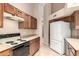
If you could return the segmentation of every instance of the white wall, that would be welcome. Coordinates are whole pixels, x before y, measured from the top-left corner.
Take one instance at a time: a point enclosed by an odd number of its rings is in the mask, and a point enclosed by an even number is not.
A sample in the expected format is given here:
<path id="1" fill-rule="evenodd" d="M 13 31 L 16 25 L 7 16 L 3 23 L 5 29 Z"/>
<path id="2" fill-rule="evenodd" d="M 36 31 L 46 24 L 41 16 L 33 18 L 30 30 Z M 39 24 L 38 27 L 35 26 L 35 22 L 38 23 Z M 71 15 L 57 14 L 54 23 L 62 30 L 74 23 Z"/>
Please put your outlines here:
<path id="1" fill-rule="evenodd" d="M 38 24 L 37 22 L 38 25 L 37 26 L 38 30 L 37 28 L 37 35 L 38 33 L 40 37 L 42 40 L 42 27 L 43 15 L 43 5 L 39 3 L 38 4 L 34 4 L 33 9 L 34 18 L 35 16 L 37 19 Z"/>
<path id="2" fill-rule="evenodd" d="M 3 28 L 0 28 L 0 34 L 4 34 L 11 33 L 18 33 L 19 31 L 18 26 L 18 22 L 12 20 L 4 19 L 3 26 Z"/>
<path id="3" fill-rule="evenodd" d="M 49 39 L 49 22 L 48 18 L 51 13 L 51 4 L 46 4 L 44 7 L 44 41 L 46 45 L 48 45 Z"/>

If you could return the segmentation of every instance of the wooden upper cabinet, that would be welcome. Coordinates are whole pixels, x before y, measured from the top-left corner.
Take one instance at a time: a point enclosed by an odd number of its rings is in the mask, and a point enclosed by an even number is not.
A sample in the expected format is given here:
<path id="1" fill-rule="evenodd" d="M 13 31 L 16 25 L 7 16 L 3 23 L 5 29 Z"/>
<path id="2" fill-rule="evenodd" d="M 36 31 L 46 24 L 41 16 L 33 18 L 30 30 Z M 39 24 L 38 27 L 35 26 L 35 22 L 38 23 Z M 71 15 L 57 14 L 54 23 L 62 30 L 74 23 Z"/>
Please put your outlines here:
<path id="1" fill-rule="evenodd" d="M 19 22 L 19 28 L 22 29 L 20 28 L 25 29 L 36 29 L 37 27 L 37 19 L 23 12 L 17 8 L 7 3 L 1 4 L 0 2 L 0 17 L 1 15 L 0 20 L 0 27 L 3 27 L 3 12 L 6 12 L 19 17 L 24 18 L 24 22 Z"/>
<path id="2" fill-rule="evenodd" d="M 77 11 L 75 11 L 72 15 L 72 27 L 76 29 L 79 29 L 79 10 Z"/>
<path id="3" fill-rule="evenodd" d="M 22 29 L 29 29 L 30 27 L 30 16 L 24 13 L 23 14 L 24 22 L 19 22 L 19 28 Z"/>
<path id="4" fill-rule="evenodd" d="M 15 7 L 7 3 L 4 3 L 4 11 L 13 15 L 15 15 Z"/>
<path id="5" fill-rule="evenodd" d="M 23 18 L 24 16 L 23 17 L 23 12 L 20 10 L 16 8 L 15 7 L 16 13 L 15 12 L 16 16 Z"/>
<path id="6" fill-rule="evenodd" d="M 29 19 L 30 16 L 26 14 L 25 13 L 24 22 L 24 29 L 29 29 L 30 23 L 29 25 L 30 17 Z"/>
<path id="7" fill-rule="evenodd" d="M 3 5 L 4 4 L 0 3 L 0 28 L 4 27 L 3 26 Z"/>
<path id="8" fill-rule="evenodd" d="M 33 29 L 37 29 L 37 19 L 31 16 L 31 28 Z"/>
<path id="9" fill-rule="evenodd" d="M 25 14 L 24 15 L 24 22 L 20 22 L 19 24 L 19 28 L 22 29 L 37 29 L 37 19 L 29 15 Z"/>

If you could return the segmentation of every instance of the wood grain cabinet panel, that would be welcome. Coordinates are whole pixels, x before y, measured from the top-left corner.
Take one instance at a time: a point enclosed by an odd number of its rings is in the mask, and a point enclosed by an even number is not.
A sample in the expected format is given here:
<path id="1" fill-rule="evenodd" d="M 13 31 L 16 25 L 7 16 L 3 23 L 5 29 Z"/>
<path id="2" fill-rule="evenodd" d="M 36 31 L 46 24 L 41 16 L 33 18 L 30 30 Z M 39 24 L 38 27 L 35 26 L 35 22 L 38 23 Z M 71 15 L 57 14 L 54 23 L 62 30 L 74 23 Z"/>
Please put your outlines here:
<path id="1" fill-rule="evenodd" d="M 72 22 L 73 20 L 71 27 L 72 25 L 72 30 L 74 28 L 75 29 L 79 29 L 79 10 L 75 11 L 72 15 Z"/>
<path id="2" fill-rule="evenodd" d="M 29 15 L 25 14 L 24 17 L 24 22 L 20 23 L 19 28 L 22 29 L 23 28 L 24 29 L 37 29 L 37 19 Z M 24 27 L 22 27 L 22 26 L 23 26 Z"/>
<path id="3" fill-rule="evenodd" d="M 37 19 L 33 17 L 31 17 L 31 28 L 33 29 L 37 29 Z"/>
<path id="4" fill-rule="evenodd" d="M 29 50 L 31 56 L 32 55 L 33 55 L 39 50 L 40 46 L 40 37 L 39 37 L 37 38 L 36 38 L 30 41 L 30 49 L 29 47 L 30 51 Z"/>
<path id="5" fill-rule="evenodd" d="M 16 11 L 16 14 L 15 12 L 16 16 L 23 18 L 24 16 L 22 11 L 16 8 L 15 7 Z"/>
<path id="6" fill-rule="evenodd" d="M 15 15 L 16 12 L 14 11 L 16 10 L 15 7 L 7 3 L 4 3 L 4 11 L 13 15 Z"/>
<path id="7" fill-rule="evenodd" d="M 11 49 L 10 49 L 0 52 L 0 56 L 11 56 L 12 54 L 12 53 Z"/>
<path id="8" fill-rule="evenodd" d="M 0 5 L 0 28 L 4 27 L 3 26 L 3 9 L 4 11 L 3 6 L 4 6 L 1 2 Z"/>

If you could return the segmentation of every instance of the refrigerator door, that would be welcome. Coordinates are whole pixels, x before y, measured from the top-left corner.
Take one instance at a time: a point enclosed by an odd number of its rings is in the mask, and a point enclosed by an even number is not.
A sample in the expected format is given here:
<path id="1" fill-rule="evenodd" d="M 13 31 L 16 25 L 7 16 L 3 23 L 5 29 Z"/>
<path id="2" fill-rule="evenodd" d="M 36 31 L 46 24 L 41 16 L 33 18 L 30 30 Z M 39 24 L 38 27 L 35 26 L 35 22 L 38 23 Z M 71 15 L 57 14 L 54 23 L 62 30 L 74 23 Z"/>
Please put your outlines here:
<path id="1" fill-rule="evenodd" d="M 63 40 L 63 38 L 72 36 L 69 34 L 71 34 L 70 29 L 69 23 L 64 23 L 66 22 L 58 21 L 60 22 L 55 22 L 50 24 L 50 41 L 52 39 L 53 41 L 53 39 L 61 41 Z"/>
<path id="2" fill-rule="evenodd" d="M 53 43 L 50 43 L 50 48 L 54 50 L 60 54 L 62 54 L 60 55 L 64 54 L 64 46 L 63 42 L 54 41 L 50 41 Z"/>
<path id="3" fill-rule="evenodd" d="M 59 53 L 62 54 L 64 53 L 64 39 L 70 37 L 71 35 L 70 28 L 70 24 L 62 21 L 57 21 L 59 22 L 54 22 L 50 24 L 50 47 Z"/>

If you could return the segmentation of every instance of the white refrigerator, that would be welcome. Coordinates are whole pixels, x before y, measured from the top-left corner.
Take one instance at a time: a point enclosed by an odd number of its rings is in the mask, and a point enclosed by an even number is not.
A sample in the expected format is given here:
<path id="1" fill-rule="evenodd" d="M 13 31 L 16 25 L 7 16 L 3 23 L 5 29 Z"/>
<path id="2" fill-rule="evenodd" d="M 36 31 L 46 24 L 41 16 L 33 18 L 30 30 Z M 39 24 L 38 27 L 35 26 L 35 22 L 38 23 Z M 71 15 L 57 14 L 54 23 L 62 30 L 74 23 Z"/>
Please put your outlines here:
<path id="1" fill-rule="evenodd" d="M 54 22 L 50 23 L 50 48 L 57 52 L 61 55 L 65 54 L 64 53 L 64 39 L 67 38 L 71 37 L 70 23 L 62 21 L 56 21 L 58 22 Z"/>

